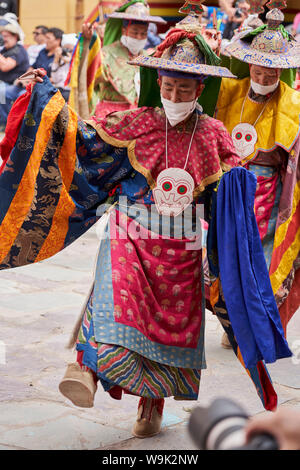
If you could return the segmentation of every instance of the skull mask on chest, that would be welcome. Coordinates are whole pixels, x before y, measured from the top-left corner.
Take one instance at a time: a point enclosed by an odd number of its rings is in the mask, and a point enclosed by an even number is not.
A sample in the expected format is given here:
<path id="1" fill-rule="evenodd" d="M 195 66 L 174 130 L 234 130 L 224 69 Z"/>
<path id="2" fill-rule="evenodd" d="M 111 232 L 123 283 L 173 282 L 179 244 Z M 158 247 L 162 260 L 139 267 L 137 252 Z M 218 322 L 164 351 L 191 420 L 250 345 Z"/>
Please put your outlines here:
<path id="1" fill-rule="evenodd" d="M 254 127 L 247 123 L 240 123 L 234 128 L 232 132 L 232 136 L 233 142 L 238 154 L 242 158 L 247 157 L 253 153 L 255 149 L 255 145 L 257 141 L 257 133 Z"/>
<path id="2" fill-rule="evenodd" d="M 160 173 L 157 179 L 157 185 L 155 189 L 153 189 L 153 195 L 157 209 L 160 214 L 175 217 L 185 210 L 193 201 L 194 181 L 191 175 L 185 170 L 177 168 L 168 168 Z"/>

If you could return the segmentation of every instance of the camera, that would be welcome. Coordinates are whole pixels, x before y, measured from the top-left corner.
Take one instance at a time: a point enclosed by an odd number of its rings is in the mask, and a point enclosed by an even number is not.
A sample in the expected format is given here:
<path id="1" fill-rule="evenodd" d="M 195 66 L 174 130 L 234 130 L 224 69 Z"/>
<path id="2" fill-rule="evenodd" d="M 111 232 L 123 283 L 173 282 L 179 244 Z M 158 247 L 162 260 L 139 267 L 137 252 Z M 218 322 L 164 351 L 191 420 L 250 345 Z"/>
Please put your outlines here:
<path id="1" fill-rule="evenodd" d="M 238 18 L 242 17 L 243 13 L 241 9 L 239 8 L 237 8 L 235 12 L 235 17 Z"/>
<path id="2" fill-rule="evenodd" d="M 68 48 L 62 48 L 62 56 L 67 56 L 71 54 L 72 52 L 73 51 Z"/>
<path id="3" fill-rule="evenodd" d="M 226 398 L 218 398 L 212 402 L 208 408 L 198 407 L 192 411 L 188 425 L 189 432 L 194 442 L 199 449 L 204 450 L 278 450 L 278 444 L 273 436 L 266 434 L 262 434 L 256 435 L 246 444 L 245 434 L 244 429 L 250 416 L 235 402 Z"/>

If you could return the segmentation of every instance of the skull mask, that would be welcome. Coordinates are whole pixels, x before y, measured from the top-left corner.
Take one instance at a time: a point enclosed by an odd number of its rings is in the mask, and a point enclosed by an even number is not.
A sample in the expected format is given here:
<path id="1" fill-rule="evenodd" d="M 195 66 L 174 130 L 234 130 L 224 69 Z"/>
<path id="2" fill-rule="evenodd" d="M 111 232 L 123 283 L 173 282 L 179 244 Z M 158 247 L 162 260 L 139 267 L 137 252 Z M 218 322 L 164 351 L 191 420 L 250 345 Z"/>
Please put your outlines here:
<path id="1" fill-rule="evenodd" d="M 158 175 L 156 188 L 153 191 L 153 195 L 158 212 L 163 215 L 172 216 L 176 217 L 178 215 L 182 212 L 192 203 L 193 199 L 194 181 L 191 175 L 185 170 L 177 168 L 169 168 L 164 170 Z"/>
<path id="2" fill-rule="evenodd" d="M 234 128 L 232 132 L 232 136 L 233 142 L 238 154 L 242 158 L 247 157 L 253 153 L 255 149 L 255 145 L 257 141 L 257 133 L 254 127 L 247 123 L 240 123 Z"/>

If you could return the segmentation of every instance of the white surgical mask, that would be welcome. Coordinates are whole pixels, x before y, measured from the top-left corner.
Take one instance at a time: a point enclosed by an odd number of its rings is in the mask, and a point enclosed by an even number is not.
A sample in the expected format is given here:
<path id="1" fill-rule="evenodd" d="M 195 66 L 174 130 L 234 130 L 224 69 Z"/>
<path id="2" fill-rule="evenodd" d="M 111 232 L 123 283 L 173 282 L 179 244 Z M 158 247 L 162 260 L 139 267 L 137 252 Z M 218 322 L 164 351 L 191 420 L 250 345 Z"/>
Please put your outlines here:
<path id="1" fill-rule="evenodd" d="M 171 126 L 173 127 L 179 123 L 185 120 L 196 108 L 197 100 L 194 100 L 189 102 L 185 102 L 175 103 L 171 101 L 166 99 L 161 96 L 161 101 L 168 120 Z"/>
<path id="2" fill-rule="evenodd" d="M 279 84 L 280 80 L 278 78 L 277 82 L 272 85 L 268 86 L 261 85 L 255 82 L 251 79 L 251 87 L 255 94 L 266 95 L 271 93 L 274 92 L 277 88 Z"/>
<path id="3" fill-rule="evenodd" d="M 123 45 L 134 55 L 138 55 L 144 48 L 147 42 L 147 38 L 142 40 L 137 40 L 139 39 L 132 38 L 129 36 L 122 35 L 120 40 Z"/>

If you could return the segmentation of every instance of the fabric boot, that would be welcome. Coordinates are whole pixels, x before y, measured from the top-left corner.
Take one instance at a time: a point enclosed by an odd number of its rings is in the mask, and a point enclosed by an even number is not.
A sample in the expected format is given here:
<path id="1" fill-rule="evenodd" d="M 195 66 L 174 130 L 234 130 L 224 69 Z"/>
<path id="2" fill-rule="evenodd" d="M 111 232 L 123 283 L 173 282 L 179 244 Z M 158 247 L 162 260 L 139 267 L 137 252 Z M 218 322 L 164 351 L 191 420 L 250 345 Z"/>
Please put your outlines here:
<path id="1" fill-rule="evenodd" d="M 135 437 L 140 438 L 144 438 L 151 437 L 160 433 L 163 415 L 164 399 L 155 399 L 142 397 L 139 402 L 138 409 L 138 413 L 137 420 L 133 428 L 132 433 Z"/>
<path id="2" fill-rule="evenodd" d="M 66 372 L 62 380 L 59 385 L 59 389 L 62 394 L 67 398 L 75 405 L 79 407 L 88 408 L 93 407 L 94 403 L 94 396 L 97 389 L 97 386 L 93 372 L 87 368 L 82 368 L 78 362 L 68 365 Z"/>

